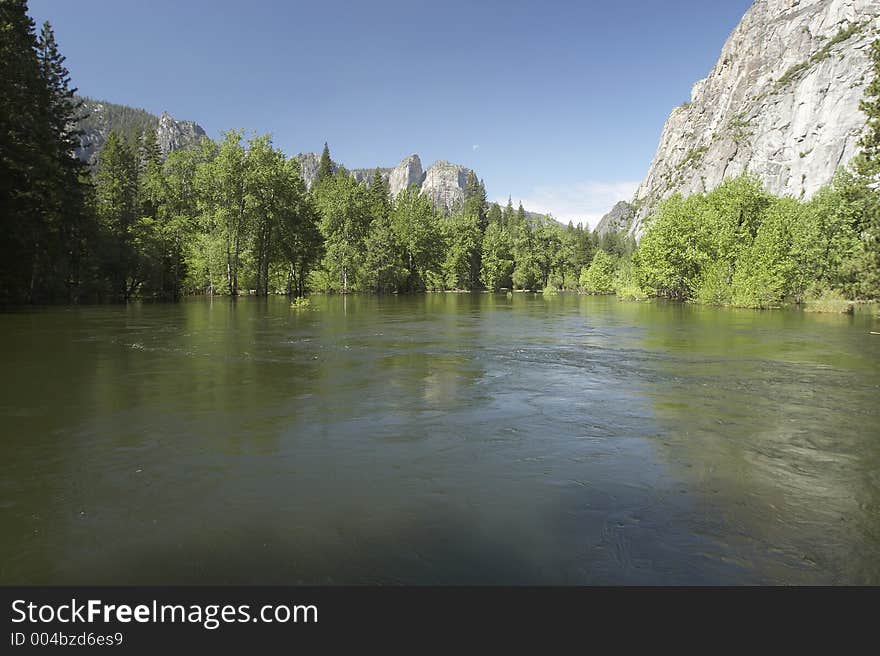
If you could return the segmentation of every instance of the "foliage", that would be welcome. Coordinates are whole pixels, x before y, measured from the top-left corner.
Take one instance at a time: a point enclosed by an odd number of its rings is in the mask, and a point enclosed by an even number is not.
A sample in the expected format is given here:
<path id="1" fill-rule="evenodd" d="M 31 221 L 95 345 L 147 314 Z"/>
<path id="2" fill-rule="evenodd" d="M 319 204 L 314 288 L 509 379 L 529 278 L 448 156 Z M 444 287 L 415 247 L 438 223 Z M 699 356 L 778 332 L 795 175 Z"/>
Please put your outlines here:
<path id="1" fill-rule="evenodd" d="M 25 0 L 1 0 L 0 5 L 0 228 L 4 232 L 0 247 L 0 303 L 35 302 L 55 298 L 74 300 L 88 280 L 88 240 L 96 229 L 87 210 L 89 192 L 82 165 L 73 155 L 79 136 L 74 128 L 79 108 L 50 25 L 45 23 L 38 37 Z"/>
<path id="2" fill-rule="evenodd" d="M 618 260 L 614 280 L 614 292 L 619 300 L 634 300 L 638 301 L 647 299 L 648 295 L 639 285 L 635 274 L 635 270 L 631 258 L 624 257 Z"/>
<path id="3" fill-rule="evenodd" d="M 311 301 L 308 297 L 299 296 L 295 297 L 291 303 L 291 308 L 298 311 L 302 311 L 312 309 Z"/>
<path id="4" fill-rule="evenodd" d="M 880 39 L 873 41 L 870 52 L 874 76 L 865 91 L 864 97 L 860 104 L 860 108 L 868 117 L 866 129 L 860 140 L 860 145 L 862 149 L 855 162 L 856 171 L 861 175 L 869 178 L 874 177 L 880 172 Z"/>
<path id="5" fill-rule="evenodd" d="M 502 227 L 499 216 L 498 219 L 489 223 L 484 236 L 482 247 L 481 280 L 487 290 L 496 291 L 503 287 L 509 287 L 511 283 L 511 275 L 514 265 L 512 250 L 512 241 L 509 234 Z"/>
<path id="6" fill-rule="evenodd" d="M 595 255 L 590 265 L 582 270 L 579 280 L 579 285 L 583 291 L 592 294 L 610 294 L 614 292 L 616 266 L 614 258 L 604 251 L 600 250 Z"/>
<path id="7" fill-rule="evenodd" d="M 325 251 L 323 267 L 329 274 L 331 282 L 330 289 L 344 293 L 356 290 L 364 276 L 362 255 L 366 248 L 366 240 L 372 219 L 372 200 L 365 187 L 343 172 L 338 173 L 319 182 L 315 192 L 316 201 L 320 215 L 320 229 L 324 239 Z"/>
<path id="8" fill-rule="evenodd" d="M 830 186 L 821 190 L 808 203 L 789 198 L 774 198 L 762 190 L 758 181 L 747 176 L 729 180 L 713 192 L 686 197 L 674 196 L 659 205 L 633 258 L 638 284 L 655 295 L 710 304 L 766 308 L 789 303 L 803 303 L 806 297 L 834 289 L 848 298 L 874 298 L 880 292 L 870 227 L 878 205 L 877 193 L 864 179 L 842 169 Z"/>
<path id="9" fill-rule="evenodd" d="M 317 175 L 317 181 L 320 182 L 329 178 L 333 175 L 334 171 L 333 163 L 330 156 L 328 144 L 325 141 L 319 163 L 319 167 Z"/>

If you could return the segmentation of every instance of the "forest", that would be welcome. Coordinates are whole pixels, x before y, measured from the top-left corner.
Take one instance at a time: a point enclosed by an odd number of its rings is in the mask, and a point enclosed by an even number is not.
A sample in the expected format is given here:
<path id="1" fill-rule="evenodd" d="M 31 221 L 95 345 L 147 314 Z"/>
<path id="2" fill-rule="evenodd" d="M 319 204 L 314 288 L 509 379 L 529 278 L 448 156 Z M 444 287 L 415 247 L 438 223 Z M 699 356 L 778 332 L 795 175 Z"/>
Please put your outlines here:
<path id="1" fill-rule="evenodd" d="M 342 166 L 335 166 L 325 143 L 317 181 L 307 189 L 296 161 L 274 146 L 269 135 L 246 137 L 242 130 L 230 130 L 217 142 L 204 137 L 199 145 L 162 156 L 152 129 L 133 136 L 110 132 L 93 168 L 75 158 L 80 105 L 49 23 L 37 33 L 24 0 L 4 0 L 0 5 L 3 38 L 0 47 L 0 211 L 5 235 L 0 252 L 0 302 L 5 304 L 176 299 L 189 294 L 284 294 L 299 298 L 310 292 L 412 293 L 429 291 L 568 290 L 636 299 L 658 297 L 712 304 L 762 308 L 827 299 L 871 299 L 880 296 L 880 204 L 875 181 L 880 171 L 880 73 L 869 86 L 862 106 L 868 120 L 860 156 L 809 201 L 773 197 L 748 173 L 708 193 L 664 199 L 649 215 L 639 244 L 627 233 L 599 237 L 586 227 L 528 215 L 522 207 L 488 202 L 483 182 L 470 172 L 462 204 L 442 214 L 414 186 L 393 197 L 378 170 L 371 185 L 356 182 Z M 880 72 L 880 44 L 872 50 L 876 72 Z"/>

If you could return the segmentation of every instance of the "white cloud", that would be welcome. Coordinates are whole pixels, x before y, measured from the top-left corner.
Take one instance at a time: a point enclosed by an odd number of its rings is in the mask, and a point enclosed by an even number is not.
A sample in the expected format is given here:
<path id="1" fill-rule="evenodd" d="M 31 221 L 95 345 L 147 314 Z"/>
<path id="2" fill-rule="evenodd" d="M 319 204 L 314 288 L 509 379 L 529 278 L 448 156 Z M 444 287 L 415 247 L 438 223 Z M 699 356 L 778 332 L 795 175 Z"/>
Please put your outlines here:
<path id="1" fill-rule="evenodd" d="M 479 149 L 480 147 L 480 145 L 479 144 L 476 144 L 472 145 L 472 150 L 475 151 Z"/>
<path id="2" fill-rule="evenodd" d="M 613 182 L 595 181 L 583 181 L 564 185 L 542 186 L 536 187 L 520 199 L 526 210 L 539 213 L 552 214 L 554 218 L 565 223 L 569 221 L 589 223 L 590 227 L 595 227 L 599 220 L 620 200 L 631 201 L 639 181 L 617 181 Z M 495 201 L 503 206 L 508 202 L 505 198 Z M 517 201 L 514 197 L 513 202 L 516 207 Z"/>

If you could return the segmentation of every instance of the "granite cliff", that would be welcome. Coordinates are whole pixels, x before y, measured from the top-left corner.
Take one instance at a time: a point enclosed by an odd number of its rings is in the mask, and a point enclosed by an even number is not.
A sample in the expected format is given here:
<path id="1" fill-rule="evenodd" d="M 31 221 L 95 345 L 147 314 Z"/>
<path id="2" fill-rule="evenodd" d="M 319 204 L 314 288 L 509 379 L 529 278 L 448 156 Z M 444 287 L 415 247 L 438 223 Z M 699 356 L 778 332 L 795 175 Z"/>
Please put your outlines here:
<path id="1" fill-rule="evenodd" d="M 806 199 L 832 180 L 835 171 L 857 153 L 857 143 L 867 119 L 858 106 L 870 78 L 869 46 L 880 30 L 880 0 L 756 0 L 727 40 L 710 75 L 694 84 L 689 101 L 673 110 L 664 127 L 660 143 L 646 177 L 637 190 L 634 201 L 639 208 L 628 229 L 639 236 L 643 220 L 658 201 L 676 192 L 687 194 L 712 190 L 727 178 L 748 171 L 757 175 L 771 193 Z"/>
<path id="2" fill-rule="evenodd" d="M 602 218 L 596 226 L 594 232 L 600 237 L 606 234 L 616 233 L 627 229 L 630 225 L 637 212 L 637 208 L 633 205 L 625 201 L 620 201 L 606 214 Z"/>

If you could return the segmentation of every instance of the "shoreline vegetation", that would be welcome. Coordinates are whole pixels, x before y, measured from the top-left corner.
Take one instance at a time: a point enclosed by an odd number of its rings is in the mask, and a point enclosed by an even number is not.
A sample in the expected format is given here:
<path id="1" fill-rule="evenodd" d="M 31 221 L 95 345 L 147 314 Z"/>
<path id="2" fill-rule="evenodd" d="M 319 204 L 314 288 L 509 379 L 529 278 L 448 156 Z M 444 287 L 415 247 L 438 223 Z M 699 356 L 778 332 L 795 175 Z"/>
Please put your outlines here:
<path id="1" fill-rule="evenodd" d="M 335 166 L 325 143 L 316 182 L 307 189 L 297 161 L 274 146 L 269 134 L 246 139 L 242 130 L 228 131 L 218 143 L 205 137 L 196 147 L 174 151 L 163 159 L 152 130 L 130 138 L 111 131 L 92 171 L 72 155 L 81 135 L 74 128 L 81 109 L 48 22 L 38 35 L 23 0 L 0 3 L 5 38 L 0 47 L 0 133 L 3 139 L 1 206 L 5 237 L 0 259 L 0 305 L 58 302 L 110 302 L 136 299 L 175 300 L 187 295 L 284 294 L 306 309 L 308 293 L 402 293 L 536 290 L 548 297 L 563 291 L 615 295 L 622 300 L 658 298 L 711 305 L 768 309 L 792 306 L 815 312 L 852 312 L 856 305 L 880 298 L 880 40 L 873 47 L 874 76 L 861 107 L 868 120 L 858 157 L 810 200 L 774 197 L 764 190 L 759 179 L 746 173 L 707 193 L 666 198 L 648 213 L 638 242 L 627 231 L 599 236 L 587 227 L 528 215 L 523 207 L 488 202 L 484 184 L 472 171 L 467 178 L 463 203 L 443 214 L 413 186 L 393 197 L 378 168 L 370 185 L 357 182 L 344 167 Z"/>

